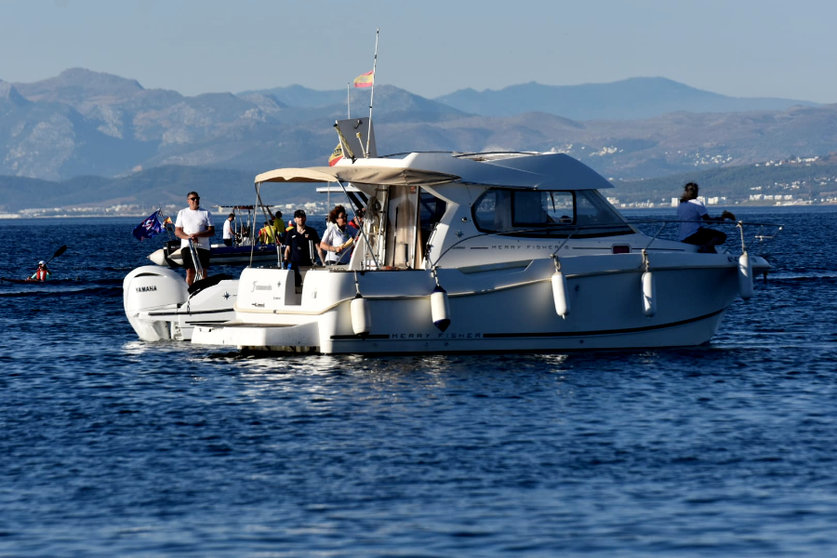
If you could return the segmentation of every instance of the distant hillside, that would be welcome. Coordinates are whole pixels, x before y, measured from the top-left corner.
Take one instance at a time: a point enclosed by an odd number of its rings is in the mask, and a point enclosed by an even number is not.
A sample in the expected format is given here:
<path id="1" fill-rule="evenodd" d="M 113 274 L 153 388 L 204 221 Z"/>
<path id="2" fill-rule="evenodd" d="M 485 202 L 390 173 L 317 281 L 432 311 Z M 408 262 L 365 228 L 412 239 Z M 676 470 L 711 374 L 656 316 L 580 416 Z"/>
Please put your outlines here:
<path id="1" fill-rule="evenodd" d="M 122 206 L 122 211 L 129 213 L 145 212 L 161 207 L 185 207 L 185 196 L 188 191 L 195 190 L 201 193 L 203 206 L 211 208 L 216 205 L 251 204 L 257 202 L 253 181 L 255 175 L 242 171 L 201 167 L 163 166 L 120 178 L 78 177 L 63 182 L 54 182 L 24 178 L 0 176 L 0 212 L 18 212 L 25 209 L 42 208 L 104 208 Z M 264 201 L 271 204 L 302 203 L 314 200 L 321 195 L 316 193 L 314 186 L 283 184 L 265 187 L 262 196 Z"/>
<path id="2" fill-rule="evenodd" d="M 524 84 L 493 92 L 459 92 L 433 101 L 387 84 L 375 88 L 375 129 L 380 153 L 431 150 L 477 151 L 510 150 L 558 151 L 572 155 L 611 179 L 622 180 L 657 177 L 831 153 L 837 144 L 837 105 L 819 105 L 779 99 L 736 99 L 699 90 L 661 78 L 639 78 L 612 83 L 562 87 Z M 96 193 L 100 198 L 84 197 L 89 203 L 117 200 L 110 186 L 138 179 L 157 169 L 192 167 L 198 180 L 217 183 L 211 174 L 237 173 L 247 185 L 257 173 L 277 167 L 324 165 L 337 140 L 332 124 L 347 115 L 346 91 L 314 91 L 298 85 L 238 93 L 214 93 L 188 97 L 169 90 L 143 88 L 138 81 L 77 68 L 38 83 L 0 83 L 0 175 L 47 180 L 68 190 L 63 200 L 74 203 L 73 192 Z M 0 201 L 6 207 L 36 206 L 46 199 L 40 195 L 44 183 L 23 181 Z M 369 90 L 350 89 L 353 116 L 368 115 Z M 146 191 L 159 198 L 154 182 L 137 183 L 128 197 L 141 198 Z M 171 171 L 164 169 L 158 179 L 166 183 L 162 190 L 178 191 L 179 183 L 163 180 Z"/>
<path id="3" fill-rule="evenodd" d="M 80 177 L 61 182 L 54 182 L 25 178 L 0 176 L 0 213 L 12 213 L 35 208 L 110 208 L 116 212 L 133 214 L 146 213 L 161 206 L 171 213 L 184 206 L 185 193 L 194 189 L 201 193 L 203 206 L 213 209 L 215 205 L 250 204 L 255 203 L 254 176 L 242 171 L 198 167 L 164 166 L 120 178 Z M 742 203 L 773 204 L 775 199 L 790 202 L 837 203 L 837 155 L 813 161 L 798 160 L 706 170 L 650 179 L 614 181 L 615 188 L 603 193 L 625 205 L 640 205 L 652 202 L 657 205 L 668 205 L 672 197 L 679 197 L 684 183 L 697 180 L 705 196 L 725 197 L 730 205 Z M 263 189 L 263 200 L 269 204 L 300 206 L 313 202 L 325 203 L 326 198 L 315 191 L 317 185 L 299 184 L 271 184 Z"/>
<path id="4" fill-rule="evenodd" d="M 663 114 L 676 112 L 717 113 L 748 111 L 782 111 L 796 105 L 812 106 L 816 104 L 797 100 L 770 98 L 736 98 L 700 90 L 663 78 L 633 78 L 611 83 L 564 86 L 553 86 L 531 83 L 511 86 L 498 90 L 477 91 L 473 89 L 465 89 L 439 97 L 434 100 L 468 113 L 490 116 L 509 116 L 529 112 L 544 112 L 576 120 L 612 120 L 653 118 Z"/>

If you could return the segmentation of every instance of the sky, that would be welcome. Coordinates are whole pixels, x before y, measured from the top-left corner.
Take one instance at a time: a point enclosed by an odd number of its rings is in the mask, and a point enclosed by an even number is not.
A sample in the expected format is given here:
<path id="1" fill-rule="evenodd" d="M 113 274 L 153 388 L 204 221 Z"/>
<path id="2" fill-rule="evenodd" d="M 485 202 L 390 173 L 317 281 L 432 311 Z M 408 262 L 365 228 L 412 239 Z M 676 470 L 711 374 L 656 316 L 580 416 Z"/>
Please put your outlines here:
<path id="1" fill-rule="evenodd" d="M 700 89 L 736 97 L 777 97 L 825 103 L 837 103 L 837 3 L 832 0 L 474 0 L 0 0 L 0 81 L 29 83 L 53 77 L 65 69 L 79 67 L 137 80 L 145 89 L 171 89 L 188 96 L 212 92 L 239 92 L 299 84 L 317 90 L 343 89 L 354 77 L 372 69 L 376 29 L 380 29 L 376 83 L 394 85 L 430 99 L 465 88 L 495 89 L 533 81 L 551 86 L 611 82 L 634 77 L 664 77 Z"/>

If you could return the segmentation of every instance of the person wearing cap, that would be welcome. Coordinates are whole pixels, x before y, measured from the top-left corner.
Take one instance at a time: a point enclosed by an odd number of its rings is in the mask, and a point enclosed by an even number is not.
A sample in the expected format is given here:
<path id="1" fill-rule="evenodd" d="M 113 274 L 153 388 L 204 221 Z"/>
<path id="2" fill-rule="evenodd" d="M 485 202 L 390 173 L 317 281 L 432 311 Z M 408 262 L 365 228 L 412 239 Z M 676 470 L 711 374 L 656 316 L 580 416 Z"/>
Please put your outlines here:
<path id="1" fill-rule="evenodd" d="M 285 245 L 284 260 L 294 272 L 296 286 L 301 288 L 302 280 L 301 271 L 307 270 L 314 265 L 314 248 L 316 250 L 321 262 L 325 262 L 324 252 L 320 246 L 320 237 L 315 229 L 306 225 L 306 215 L 303 210 L 299 209 L 294 212 L 294 226 L 285 232 L 283 243 Z"/>
<path id="2" fill-rule="evenodd" d="M 38 281 L 42 282 L 47 280 L 51 277 L 51 273 L 48 269 L 45 261 L 39 261 L 37 270 L 29 277 L 29 281 Z"/>
<path id="3" fill-rule="evenodd" d="M 210 238 L 215 235 L 215 230 L 210 212 L 206 210 L 200 209 L 200 197 L 197 192 L 192 191 L 186 195 L 189 207 L 179 210 L 175 223 L 175 236 L 181 239 L 181 253 L 183 264 L 186 269 L 186 279 L 187 285 L 192 286 L 196 276 L 196 268 L 191 256 L 189 242 L 193 242 L 197 250 L 198 257 L 206 278 L 210 260 Z"/>

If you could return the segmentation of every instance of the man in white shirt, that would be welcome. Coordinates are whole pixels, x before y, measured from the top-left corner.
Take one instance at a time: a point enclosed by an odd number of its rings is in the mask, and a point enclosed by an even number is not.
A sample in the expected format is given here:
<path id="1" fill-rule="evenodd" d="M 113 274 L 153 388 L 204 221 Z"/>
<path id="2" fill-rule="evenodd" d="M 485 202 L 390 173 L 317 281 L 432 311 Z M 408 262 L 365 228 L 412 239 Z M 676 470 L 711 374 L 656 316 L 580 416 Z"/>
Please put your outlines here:
<path id="1" fill-rule="evenodd" d="M 210 212 L 199 208 L 200 197 L 195 191 L 187 193 L 188 207 L 180 210 L 175 221 L 175 235 L 181 239 L 181 253 L 186 273 L 186 279 L 187 285 L 191 286 L 195 279 L 196 272 L 195 265 L 192 259 L 189 247 L 190 240 L 194 243 L 198 253 L 198 257 L 204 272 L 205 279 L 210 261 L 210 239 L 215 233 Z"/>
<path id="2" fill-rule="evenodd" d="M 227 246 L 233 246 L 235 236 L 232 225 L 235 218 L 235 213 L 230 213 L 224 223 L 222 231 L 222 235 L 223 243 Z"/>

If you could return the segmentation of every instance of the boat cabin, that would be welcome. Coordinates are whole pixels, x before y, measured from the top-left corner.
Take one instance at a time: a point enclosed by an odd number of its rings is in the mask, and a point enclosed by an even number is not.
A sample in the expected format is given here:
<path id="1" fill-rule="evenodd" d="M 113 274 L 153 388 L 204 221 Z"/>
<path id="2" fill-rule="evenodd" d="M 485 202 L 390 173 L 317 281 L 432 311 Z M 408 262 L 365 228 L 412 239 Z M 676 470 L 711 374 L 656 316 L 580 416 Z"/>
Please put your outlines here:
<path id="1" fill-rule="evenodd" d="M 625 243 L 619 238 L 637 233 L 597 190 L 612 187 L 604 178 L 575 160 L 562 154 L 539 155 L 518 153 L 479 155 L 412 153 L 405 156 L 343 161 L 336 166 L 301 169 L 279 169 L 257 176 L 257 189 L 267 182 L 335 182 L 347 195 L 354 214 L 365 202 L 364 226 L 348 266 L 337 266 L 352 271 L 376 269 L 385 270 L 468 266 L 475 262 L 494 263 L 504 260 L 548 256 L 569 239 L 605 240 L 607 252 L 614 243 Z"/>

